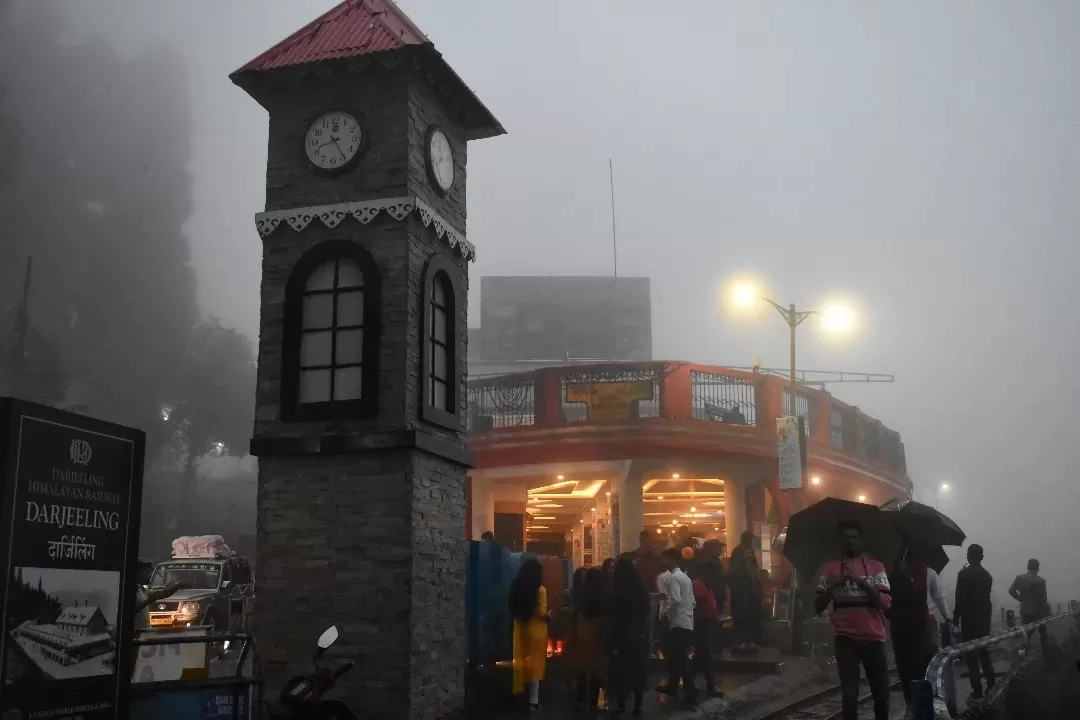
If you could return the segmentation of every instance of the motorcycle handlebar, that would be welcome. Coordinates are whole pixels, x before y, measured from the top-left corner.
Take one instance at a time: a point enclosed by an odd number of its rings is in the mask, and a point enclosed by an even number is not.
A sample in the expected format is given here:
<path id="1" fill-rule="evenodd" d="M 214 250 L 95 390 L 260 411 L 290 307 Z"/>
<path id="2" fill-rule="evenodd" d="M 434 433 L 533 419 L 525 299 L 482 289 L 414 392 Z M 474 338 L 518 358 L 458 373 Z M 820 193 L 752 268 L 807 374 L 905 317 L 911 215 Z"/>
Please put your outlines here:
<path id="1" fill-rule="evenodd" d="M 331 677 L 334 681 L 353 668 L 354 662 L 350 660 L 345 663 L 331 672 Z"/>

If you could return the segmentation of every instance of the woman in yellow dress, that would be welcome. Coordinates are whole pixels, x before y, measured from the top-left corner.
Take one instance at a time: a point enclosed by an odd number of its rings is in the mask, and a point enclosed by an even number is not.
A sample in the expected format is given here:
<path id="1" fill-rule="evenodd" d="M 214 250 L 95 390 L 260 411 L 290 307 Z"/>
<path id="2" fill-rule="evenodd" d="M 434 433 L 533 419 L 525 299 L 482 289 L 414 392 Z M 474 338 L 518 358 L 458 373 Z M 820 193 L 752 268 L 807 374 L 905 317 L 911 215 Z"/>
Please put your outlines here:
<path id="1" fill-rule="evenodd" d="M 529 558 L 524 561 L 510 589 L 509 598 L 509 607 L 513 620 L 513 690 L 515 695 L 523 693 L 528 688 L 530 708 L 539 711 L 539 682 L 545 675 L 548 638 L 546 590 L 543 586 L 543 568 L 537 559 Z"/>

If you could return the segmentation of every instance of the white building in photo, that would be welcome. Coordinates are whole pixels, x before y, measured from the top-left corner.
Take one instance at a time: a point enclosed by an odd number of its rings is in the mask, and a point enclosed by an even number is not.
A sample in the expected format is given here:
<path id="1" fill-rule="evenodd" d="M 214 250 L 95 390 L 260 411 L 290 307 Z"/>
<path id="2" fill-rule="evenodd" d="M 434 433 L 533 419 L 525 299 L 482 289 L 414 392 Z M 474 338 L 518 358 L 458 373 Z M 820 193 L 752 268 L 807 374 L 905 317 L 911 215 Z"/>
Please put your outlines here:
<path id="1" fill-rule="evenodd" d="M 30 644 L 49 661 L 67 666 L 107 653 L 113 649 L 113 639 L 108 622 L 100 608 L 96 606 L 73 606 L 64 609 L 54 623 L 44 624 L 22 623 L 14 631 L 16 638 Z"/>

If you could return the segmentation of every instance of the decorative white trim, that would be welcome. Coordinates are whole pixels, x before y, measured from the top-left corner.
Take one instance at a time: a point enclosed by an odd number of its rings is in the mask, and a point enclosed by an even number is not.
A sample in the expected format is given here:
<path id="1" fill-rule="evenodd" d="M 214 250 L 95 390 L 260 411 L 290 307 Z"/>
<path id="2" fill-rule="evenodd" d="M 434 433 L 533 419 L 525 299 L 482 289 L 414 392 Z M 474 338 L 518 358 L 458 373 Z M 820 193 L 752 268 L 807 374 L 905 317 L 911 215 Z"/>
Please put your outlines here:
<path id="1" fill-rule="evenodd" d="M 476 256 L 475 247 L 428 204 L 416 196 L 408 196 L 319 206 L 295 208 L 257 213 L 255 217 L 256 226 L 261 236 L 269 236 L 283 221 L 298 233 L 318 218 L 327 228 L 334 228 L 350 215 L 362 224 L 367 224 L 383 211 L 400 222 L 414 212 L 418 213 L 424 226 L 433 228 L 437 236 L 445 241 L 468 261 L 474 261 Z"/>

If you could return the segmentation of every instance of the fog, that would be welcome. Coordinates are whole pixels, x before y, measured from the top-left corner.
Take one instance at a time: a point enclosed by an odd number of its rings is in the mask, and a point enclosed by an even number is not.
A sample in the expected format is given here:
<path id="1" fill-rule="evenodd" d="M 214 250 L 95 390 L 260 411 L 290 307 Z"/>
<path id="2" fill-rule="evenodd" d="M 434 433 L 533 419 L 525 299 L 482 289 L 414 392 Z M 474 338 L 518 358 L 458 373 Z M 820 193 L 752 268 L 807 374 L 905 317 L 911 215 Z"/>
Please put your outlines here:
<path id="1" fill-rule="evenodd" d="M 1075 48 L 1080 46 L 1080 5 L 1069 0 L 1022 3 L 982 0 L 867 5 L 844 2 L 552 2 L 529 6 L 497 0 L 401 0 L 400 4 L 509 132 L 469 147 L 469 238 L 477 247 L 470 314 L 477 323 L 480 276 L 526 274 L 606 275 L 612 270 L 608 159 L 614 164 L 620 274 L 652 278 L 653 357 L 706 363 L 784 367 L 788 340 L 780 321 L 747 328 L 723 320 L 716 299 L 720 280 L 735 270 L 755 270 L 767 276 L 777 300 L 808 305 L 829 291 L 846 290 L 865 303 L 869 332 L 855 347 L 820 346 L 809 332 L 800 335 L 800 368 L 894 374 L 894 385 L 831 385 L 828 389 L 903 434 L 911 479 L 922 489 L 951 485 L 940 506 L 984 547 L 999 599 L 1029 557 L 1039 557 L 1054 601 L 1080 597 L 1073 560 L 1078 510 L 1074 403 L 1080 404 L 1080 326 L 1069 290 L 1079 266 L 1080 205 L 1073 201 L 1080 179 L 1080 87 L 1075 80 Z M 79 135 L 79 123 L 109 122 L 108 113 L 83 114 L 108 76 L 83 74 L 75 49 L 99 37 L 139 79 L 120 103 L 170 126 L 168 148 L 143 139 L 125 168 L 143 162 L 152 174 L 132 188 L 117 186 L 116 201 L 138 204 L 147 226 L 132 235 L 179 234 L 187 243 L 156 241 L 145 250 L 156 277 L 193 288 L 198 306 L 161 304 L 191 310 L 173 324 L 188 327 L 200 314 L 255 339 L 259 314 L 260 241 L 252 216 L 262 208 L 267 132 L 266 112 L 227 79 L 228 73 L 335 4 L 333 0 L 174 2 L 159 0 L 89 0 L 59 4 L 32 2 L 62 8 L 68 24 L 55 38 L 68 54 L 40 79 L 42 91 L 20 82 L 20 99 L 49 98 L 47 114 L 70 114 L 64 133 Z M 27 238 L 0 239 L 1 303 L 10 305 Z M 90 240 L 78 227 L 40 224 L 59 254 Z M 21 55 L 5 51 L 6 77 L 32 72 Z M 44 298 L 73 292 L 66 281 L 39 291 Z M 963 563 L 959 552 L 944 574 L 949 580 Z M 32 0 L 8 0 L 18 15 Z M 20 115 L 23 126 L 39 122 L 31 111 Z M 20 161 L 33 175 L 34 155 Z M 157 76 L 170 90 L 154 92 Z M 37 198 L 56 191 L 42 183 Z M 144 291 L 160 298 L 159 282 Z"/>

